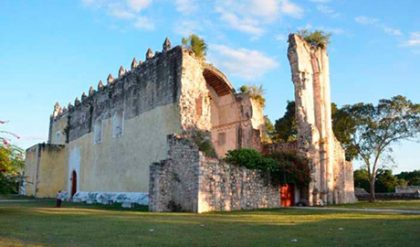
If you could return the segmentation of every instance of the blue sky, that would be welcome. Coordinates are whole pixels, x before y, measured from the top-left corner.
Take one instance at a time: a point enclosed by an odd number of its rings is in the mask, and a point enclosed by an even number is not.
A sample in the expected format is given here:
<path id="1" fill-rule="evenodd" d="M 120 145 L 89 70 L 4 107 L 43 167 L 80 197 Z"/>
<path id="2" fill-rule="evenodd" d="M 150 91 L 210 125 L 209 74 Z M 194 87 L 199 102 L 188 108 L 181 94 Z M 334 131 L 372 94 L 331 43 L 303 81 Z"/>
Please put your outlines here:
<path id="1" fill-rule="evenodd" d="M 332 100 L 339 105 L 366 102 L 376 103 L 380 99 L 402 94 L 415 102 L 420 103 L 420 0 L 370 0 L 244 0 L 240 1 L 226 0 L 55 0 L 1 0 L 0 5 L 0 120 L 10 121 L 3 127 L 20 135 L 22 139 L 14 141 L 25 148 L 47 139 L 49 120 L 55 101 L 66 105 L 87 90 L 90 85 L 96 86 L 100 79 L 105 80 L 109 73 L 116 75 L 120 64 L 128 69 L 133 57 L 143 60 L 147 48 L 160 51 L 165 37 L 169 37 L 174 45 L 179 44 L 182 37 L 195 32 L 208 42 L 208 60 L 223 70 L 237 88 L 243 84 L 262 84 L 265 89 L 267 101 L 266 113 L 273 121 L 283 115 L 287 100 L 293 100 L 293 87 L 287 57 L 287 34 L 303 28 L 324 30 L 333 34 L 329 49 L 332 90 Z M 420 169 L 420 143 L 409 142 L 395 146 L 394 155 L 397 167 L 393 171 Z"/>

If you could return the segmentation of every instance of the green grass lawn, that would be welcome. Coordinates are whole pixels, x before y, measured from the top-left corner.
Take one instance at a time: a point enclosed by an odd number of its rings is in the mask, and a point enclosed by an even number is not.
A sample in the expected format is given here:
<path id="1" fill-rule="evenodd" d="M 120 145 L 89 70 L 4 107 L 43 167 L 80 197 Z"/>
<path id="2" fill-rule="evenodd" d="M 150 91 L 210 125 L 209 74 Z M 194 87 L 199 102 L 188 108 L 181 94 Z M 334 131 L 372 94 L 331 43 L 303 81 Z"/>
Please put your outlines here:
<path id="1" fill-rule="evenodd" d="M 0 202 L 0 246 L 151 246 L 163 246 L 167 245 L 180 246 L 417 246 L 420 241 L 420 215 L 351 212 L 317 211 L 301 209 L 285 209 L 246 211 L 241 211 L 229 213 L 210 213 L 201 215 L 189 213 L 150 213 L 144 208 L 125 210 L 119 209 L 114 206 L 101 206 L 63 203 L 64 208 L 54 208 L 54 201 L 48 200 L 37 200 L 28 202 Z"/>
<path id="2" fill-rule="evenodd" d="M 361 201 L 357 203 L 353 204 L 346 204 L 335 206 L 333 207 L 350 208 L 368 208 L 387 209 L 391 209 L 412 210 L 420 210 L 420 200 L 404 200 L 386 201 L 382 201 L 377 201 L 373 202 L 375 203 L 371 203 L 367 201 Z"/>

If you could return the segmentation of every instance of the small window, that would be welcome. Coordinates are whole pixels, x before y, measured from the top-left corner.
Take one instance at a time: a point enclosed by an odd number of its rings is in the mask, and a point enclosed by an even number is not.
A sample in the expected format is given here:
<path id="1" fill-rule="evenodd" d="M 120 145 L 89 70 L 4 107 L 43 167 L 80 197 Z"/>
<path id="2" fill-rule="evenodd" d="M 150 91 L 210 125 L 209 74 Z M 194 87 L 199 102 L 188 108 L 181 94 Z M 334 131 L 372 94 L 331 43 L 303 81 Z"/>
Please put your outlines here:
<path id="1" fill-rule="evenodd" d="M 114 138 L 118 138 L 118 137 L 122 136 L 123 130 L 123 113 L 124 112 L 120 111 L 114 114 L 112 121 L 112 134 Z"/>
<path id="2" fill-rule="evenodd" d="M 60 144 L 61 142 L 61 132 L 59 131 L 58 130 L 55 134 L 54 140 L 53 143 L 56 144 Z"/>
<path id="3" fill-rule="evenodd" d="M 96 122 L 94 126 L 94 144 L 96 144 L 101 143 L 102 139 L 102 121 L 100 120 Z"/>
<path id="4" fill-rule="evenodd" d="M 218 145 L 224 145 L 226 141 L 226 133 L 224 132 L 220 133 L 218 133 Z"/>

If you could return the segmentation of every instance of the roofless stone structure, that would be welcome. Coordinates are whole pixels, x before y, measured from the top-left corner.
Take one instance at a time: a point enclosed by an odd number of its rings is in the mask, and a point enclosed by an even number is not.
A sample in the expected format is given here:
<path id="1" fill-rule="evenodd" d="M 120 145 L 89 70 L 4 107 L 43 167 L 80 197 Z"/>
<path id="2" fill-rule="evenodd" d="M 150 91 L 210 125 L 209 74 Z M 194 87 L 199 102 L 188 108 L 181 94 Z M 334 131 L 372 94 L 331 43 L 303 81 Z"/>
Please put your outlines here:
<path id="1" fill-rule="evenodd" d="M 292 79 L 295 89 L 295 98 L 296 116 L 298 131 L 298 151 L 311 160 L 311 177 L 312 181 L 308 189 L 307 194 L 308 200 L 310 205 L 315 205 L 321 203 L 333 204 L 354 202 L 356 200 L 354 195 L 353 174 L 352 164 L 346 161 L 344 151 L 334 135 L 332 128 L 330 87 L 329 70 L 329 62 L 326 47 L 316 47 L 311 45 L 301 37 L 295 34 L 290 34 L 289 39 L 288 57 L 290 62 L 292 75 Z"/>

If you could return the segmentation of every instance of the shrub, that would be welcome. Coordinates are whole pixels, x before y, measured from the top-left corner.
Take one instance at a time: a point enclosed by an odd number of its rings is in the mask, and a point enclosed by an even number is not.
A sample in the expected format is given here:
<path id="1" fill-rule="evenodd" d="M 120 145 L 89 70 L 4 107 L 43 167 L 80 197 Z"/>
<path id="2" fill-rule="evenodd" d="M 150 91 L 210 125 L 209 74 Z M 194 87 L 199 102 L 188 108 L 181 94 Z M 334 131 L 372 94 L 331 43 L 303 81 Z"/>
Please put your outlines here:
<path id="1" fill-rule="evenodd" d="M 277 152 L 272 154 L 268 157 L 264 156 L 256 150 L 243 148 L 245 149 L 232 150 L 228 151 L 225 160 L 227 162 L 236 165 L 243 166 L 249 169 L 254 169 L 271 172 L 273 184 L 294 183 L 300 187 L 307 186 L 311 182 L 309 163 L 307 159 L 298 155 L 293 152 Z"/>
<path id="2" fill-rule="evenodd" d="M 205 154 L 205 156 L 209 157 L 216 158 L 217 156 L 215 149 L 211 141 L 211 137 L 210 132 L 206 131 L 197 130 L 193 130 L 191 131 L 190 131 L 189 135 L 192 141 L 198 146 L 199 150 Z"/>
<path id="3" fill-rule="evenodd" d="M 254 149 L 250 149 L 244 148 L 245 149 L 229 150 L 226 156 L 225 161 L 232 164 L 243 166 L 249 169 L 258 169 L 264 171 L 273 171 L 276 169 L 277 165 L 276 161 L 273 159 L 265 157 L 260 153 Z"/>
<path id="4" fill-rule="evenodd" d="M 301 187 L 308 186 L 311 180 L 310 175 L 310 171 L 309 162 L 306 158 L 299 155 L 295 152 L 275 152 L 269 156 L 276 161 L 278 165 L 278 169 L 274 173 L 274 177 L 278 178 L 280 183 L 284 184 L 287 183 L 293 183 Z"/>
<path id="5" fill-rule="evenodd" d="M 239 88 L 241 93 L 249 95 L 252 99 L 256 100 L 260 105 L 264 107 L 265 105 L 264 90 L 262 86 L 250 85 L 244 85 Z"/>
<path id="6" fill-rule="evenodd" d="M 205 41 L 197 35 L 196 34 L 192 34 L 187 38 L 182 38 L 182 42 L 183 46 L 192 50 L 196 56 L 196 57 L 201 59 L 205 59 L 206 54 L 207 50 L 207 45 Z"/>
<path id="7" fill-rule="evenodd" d="M 298 34 L 300 36 L 307 42 L 312 46 L 318 48 L 325 48 L 329 43 L 331 35 L 330 33 L 326 33 L 322 31 L 318 30 L 311 32 L 305 29 L 298 31 L 297 35 Z"/>

